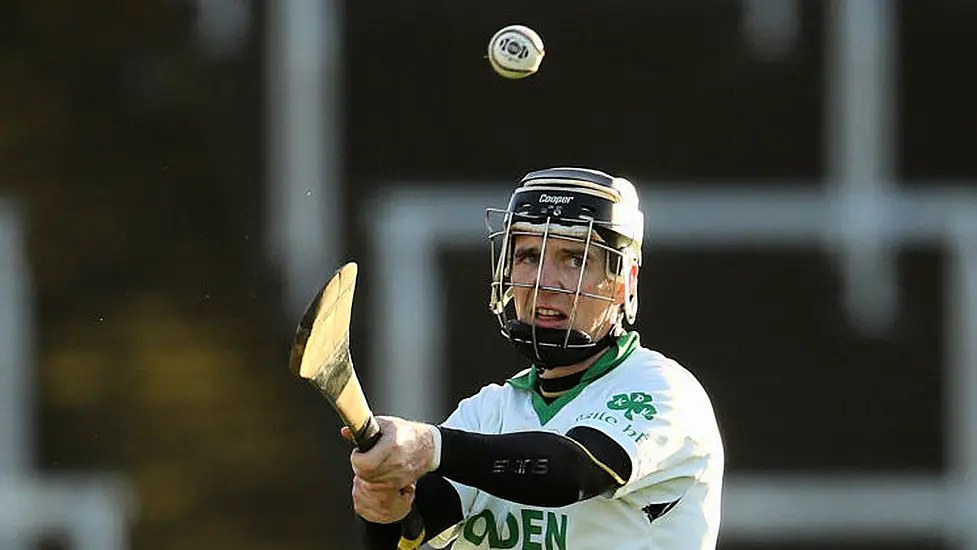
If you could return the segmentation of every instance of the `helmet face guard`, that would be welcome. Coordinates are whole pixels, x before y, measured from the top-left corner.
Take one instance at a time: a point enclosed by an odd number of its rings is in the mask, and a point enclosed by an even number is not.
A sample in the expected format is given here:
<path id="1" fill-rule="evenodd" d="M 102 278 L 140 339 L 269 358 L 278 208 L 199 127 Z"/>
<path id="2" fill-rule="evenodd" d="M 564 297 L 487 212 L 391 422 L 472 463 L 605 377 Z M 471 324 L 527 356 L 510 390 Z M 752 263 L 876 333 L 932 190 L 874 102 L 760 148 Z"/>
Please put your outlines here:
<path id="1" fill-rule="evenodd" d="M 643 217 L 637 206 L 637 195 L 629 182 L 597 171 L 569 168 L 558 168 L 529 173 L 513 194 L 506 209 L 486 209 L 486 215 L 493 273 L 490 291 L 490 309 L 498 318 L 502 334 L 540 369 L 575 364 L 605 349 L 627 325 L 634 323 L 637 307 L 637 296 L 629 275 L 630 265 L 640 265 L 640 250 L 643 228 Z M 614 314 L 614 320 L 609 332 L 601 337 L 573 328 L 581 299 L 604 301 L 609 308 L 615 301 L 614 291 L 604 295 L 584 291 L 584 280 L 592 249 L 605 258 L 603 277 L 611 281 L 623 281 L 625 288 L 624 308 Z M 563 294 L 573 296 L 566 328 L 547 328 L 520 321 L 515 314 L 512 292 L 519 287 L 531 292 L 532 311 L 536 311 L 541 292 Z M 542 275 L 546 259 L 546 248 L 557 240 L 573 243 L 584 250 L 578 278 L 573 288 L 547 286 L 542 284 Z M 514 241 L 521 236 L 531 236 L 540 239 L 539 260 L 534 281 L 513 281 Z"/>

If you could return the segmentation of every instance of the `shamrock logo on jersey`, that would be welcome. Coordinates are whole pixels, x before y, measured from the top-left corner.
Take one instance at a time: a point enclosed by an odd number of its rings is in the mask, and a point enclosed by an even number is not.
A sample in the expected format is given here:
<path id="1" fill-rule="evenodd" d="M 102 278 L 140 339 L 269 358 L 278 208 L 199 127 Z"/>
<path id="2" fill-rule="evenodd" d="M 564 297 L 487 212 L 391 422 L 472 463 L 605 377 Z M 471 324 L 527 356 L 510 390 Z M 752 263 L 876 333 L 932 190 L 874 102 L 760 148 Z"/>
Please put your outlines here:
<path id="1" fill-rule="evenodd" d="M 609 409 L 625 411 L 624 416 L 629 420 L 633 420 L 633 415 L 636 414 L 643 417 L 648 420 L 652 420 L 657 411 L 652 404 L 652 396 L 643 392 L 633 392 L 629 394 L 624 393 L 615 395 L 606 404 Z"/>

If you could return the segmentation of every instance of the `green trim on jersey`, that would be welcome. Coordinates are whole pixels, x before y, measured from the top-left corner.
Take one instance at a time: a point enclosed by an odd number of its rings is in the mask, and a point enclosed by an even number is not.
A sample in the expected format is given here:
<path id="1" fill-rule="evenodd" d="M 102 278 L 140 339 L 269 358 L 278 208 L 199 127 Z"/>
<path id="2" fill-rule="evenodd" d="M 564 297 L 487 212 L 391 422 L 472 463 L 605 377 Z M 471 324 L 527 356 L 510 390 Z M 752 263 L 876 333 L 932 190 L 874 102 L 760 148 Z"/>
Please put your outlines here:
<path id="1" fill-rule="evenodd" d="M 594 364 L 585 371 L 579 383 L 551 403 L 547 403 L 539 393 L 535 391 L 537 375 L 535 367 L 531 367 L 526 373 L 506 380 L 509 384 L 516 388 L 529 391 L 532 397 L 533 406 L 542 426 L 551 419 L 568 403 L 574 398 L 590 383 L 613 369 L 629 357 L 631 353 L 640 346 L 640 339 L 637 332 L 630 331 L 620 336 L 612 347 L 603 353 Z"/>

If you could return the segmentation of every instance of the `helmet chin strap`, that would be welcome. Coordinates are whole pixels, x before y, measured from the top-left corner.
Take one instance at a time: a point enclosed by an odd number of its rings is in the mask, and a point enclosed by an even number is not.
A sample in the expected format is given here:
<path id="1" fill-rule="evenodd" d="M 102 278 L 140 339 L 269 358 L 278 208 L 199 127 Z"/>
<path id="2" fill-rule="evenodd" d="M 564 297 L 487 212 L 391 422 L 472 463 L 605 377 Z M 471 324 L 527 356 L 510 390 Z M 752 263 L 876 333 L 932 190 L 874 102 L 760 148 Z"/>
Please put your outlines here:
<path id="1" fill-rule="evenodd" d="M 585 332 L 574 329 L 563 329 L 535 327 L 535 344 L 534 346 L 533 326 L 513 318 L 507 322 L 509 338 L 519 353 L 533 362 L 538 371 L 576 364 L 603 352 L 616 341 L 619 331 L 617 327 L 613 327 L 605 337 L 595 341 Z"/>

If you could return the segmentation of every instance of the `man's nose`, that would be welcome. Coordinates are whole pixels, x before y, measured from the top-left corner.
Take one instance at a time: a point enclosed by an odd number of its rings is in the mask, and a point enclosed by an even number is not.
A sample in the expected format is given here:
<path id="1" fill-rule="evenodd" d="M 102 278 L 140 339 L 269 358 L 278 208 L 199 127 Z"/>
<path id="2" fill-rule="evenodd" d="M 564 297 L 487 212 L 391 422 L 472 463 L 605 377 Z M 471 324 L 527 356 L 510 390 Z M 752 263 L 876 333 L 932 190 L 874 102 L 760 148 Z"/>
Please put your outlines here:
<path id="1" fill-rule="evenodd" d="M 554 257 L 544 257 L 541 268 L 540 277 L 540 286 L 552 288 L 564 289 L 566 288 L 558 262 Z"/>

